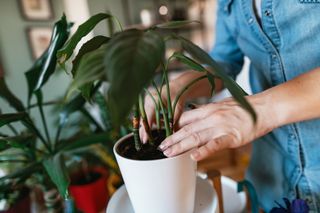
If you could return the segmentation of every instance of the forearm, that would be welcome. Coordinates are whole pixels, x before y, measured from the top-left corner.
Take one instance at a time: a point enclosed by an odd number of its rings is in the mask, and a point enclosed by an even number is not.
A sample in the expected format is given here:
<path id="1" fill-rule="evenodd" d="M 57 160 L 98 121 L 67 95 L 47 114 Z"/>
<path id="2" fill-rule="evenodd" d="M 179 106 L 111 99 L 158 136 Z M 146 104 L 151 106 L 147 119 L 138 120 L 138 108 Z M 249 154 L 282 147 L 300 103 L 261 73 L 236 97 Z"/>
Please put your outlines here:
<path id="1" fill-rule="evenodd" d="M 269 113 L 269 115 L 275 119 L 274 122 L 275 127 L 281 126 L 287 124 L 311 119 L 320 118 L 320 68 L 318 68 L 297 77 L 287 82 L 269 89 L 259 94 L 255 95 L 254 99 L 259 100 L 263 100 L 266 110 L 263 112 Z M 267 118 L 266 116 L 263 117 Z"/>

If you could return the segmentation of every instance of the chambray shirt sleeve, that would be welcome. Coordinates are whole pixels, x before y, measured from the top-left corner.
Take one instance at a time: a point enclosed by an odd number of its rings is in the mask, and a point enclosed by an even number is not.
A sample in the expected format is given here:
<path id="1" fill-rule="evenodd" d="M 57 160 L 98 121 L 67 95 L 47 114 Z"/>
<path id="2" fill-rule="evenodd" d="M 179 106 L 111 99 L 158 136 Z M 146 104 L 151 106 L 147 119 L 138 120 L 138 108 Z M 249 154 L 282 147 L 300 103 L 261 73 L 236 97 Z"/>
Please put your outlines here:
<path id="1" fill-rule="evenodd" d="M 227 24 L 227 20 L 228 16 L 232 16 L 233 15 L 228 13 L 223 5 L 223 1 L 219 1 L 218 13 L 217 14 L 216 33 L 216 37 L 215 44 L 213 48 L 210 52 L 210 56 L 225 68 L 225 72 L 230 76 L 235 79 L 240 72 L 242 68 L 244 61 L 244 55 L 239 48 L 235 39 L 235 35 L 233 35 L 230 28 Z M 232 26 L 232 23 L 228 24 Z"/>

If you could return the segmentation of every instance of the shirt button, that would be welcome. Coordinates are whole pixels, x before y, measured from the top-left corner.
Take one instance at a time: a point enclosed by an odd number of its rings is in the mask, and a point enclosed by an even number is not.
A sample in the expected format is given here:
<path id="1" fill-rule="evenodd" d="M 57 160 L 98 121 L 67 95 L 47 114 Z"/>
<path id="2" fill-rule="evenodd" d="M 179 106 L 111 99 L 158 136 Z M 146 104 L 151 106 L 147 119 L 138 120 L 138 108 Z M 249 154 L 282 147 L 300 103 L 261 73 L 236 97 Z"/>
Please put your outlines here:
<path id="1" fill-rule="evenodd" d="M 295 135 L 293 134 L 289 134 L 290 139 L 295 139 Z"/>
<path id="2" fill-rule="evenodd" d="M 265 10 L 264 14 L 267 16 L 271 16 L 271 12 L 269 10 Z"/>
<path id="3" fill-rule="evenodd" d="M 249 18 L 248 21 L 250 24 L 253 23 L 253 18 Z"/>
<path id="4" fill-rule="evenodd" d="M 272 58 L 274 59 L 278 57 L 277 56 L 276 54 L 272 54 Z"/>

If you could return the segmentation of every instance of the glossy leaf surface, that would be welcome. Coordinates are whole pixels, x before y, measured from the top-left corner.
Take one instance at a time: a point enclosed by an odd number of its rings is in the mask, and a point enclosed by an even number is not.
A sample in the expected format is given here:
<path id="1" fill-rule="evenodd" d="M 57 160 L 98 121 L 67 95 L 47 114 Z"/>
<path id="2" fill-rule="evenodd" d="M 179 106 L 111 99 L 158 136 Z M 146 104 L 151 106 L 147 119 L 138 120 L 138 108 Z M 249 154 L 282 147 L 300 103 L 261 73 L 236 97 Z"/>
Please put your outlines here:
<path id="1" fill-rule="evenodd" d="M 109 14 L 104 13 L 100 13 L 91 17 L 85 22 L 79 26 L 77 30 L 68 41 L 64 46 L 57 54 L 58 59 L 60 64 L 64 64 L 66 60 L 68 60 L 71 56 L 72 55 L 74 50 L 81 39 L 85 36 L 101 21 L 105 19 L 113 17 Z"/>
<path id="2" fill-rule="evenodd" d="M 152 79 L 157 68 L 160 64 L 164 56 L 164 41 L 159 35 L 154 32 L 150 31 L 145 32 L 145 31 L 135 29 L 131 29 L 117 34 L 107 43 L 107 51 L 104 60 L 107 78 L 110 83 L 110 87 L 108 91 L 108 102 L 111 116 L 115 124 L 118 125 L 122 122 L 129 113 L 134 104 L 135 104 L 139 94 L 143 89 Z"/>

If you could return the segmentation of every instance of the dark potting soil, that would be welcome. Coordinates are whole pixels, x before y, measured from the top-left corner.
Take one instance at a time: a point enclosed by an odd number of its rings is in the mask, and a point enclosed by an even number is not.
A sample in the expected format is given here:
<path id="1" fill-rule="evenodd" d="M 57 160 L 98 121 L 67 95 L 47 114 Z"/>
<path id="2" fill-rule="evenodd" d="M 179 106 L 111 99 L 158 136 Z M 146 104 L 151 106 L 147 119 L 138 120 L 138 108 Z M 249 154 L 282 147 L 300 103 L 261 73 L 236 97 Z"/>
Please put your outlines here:
<path id="1" fill-rule="evenodd" d="M 135 145 L 133 136 L 124 141 L 120 144 L 119 144 L 117 148 L 117 152 L 122 156 L 130 159 L 137 160 L 153 160 L 167 158 L 163 153 L 163 152 L 157 149 L 160 144 L 165 138 L 165 134 L 163 131 L 159 132 L 157 131 L 153 131 L 154 143 L 154 145 L 150 144 L 149 142 L 145 144 L 142 144 L 142 148 L 138 152 L 135 148 Z"/>
<path id="2" fill-rule="evenodd" d="M 97 172 L 93 172 L 91 171 L 87 174 L 78 174 L 74 177 L 72 179 L 72 185 L 84 185 L 95 182 L 96 181 L 101 177 L 101 174 Z"/>

